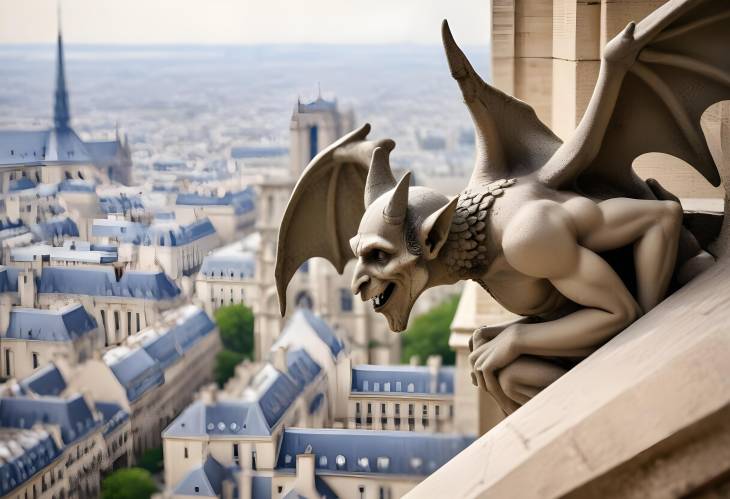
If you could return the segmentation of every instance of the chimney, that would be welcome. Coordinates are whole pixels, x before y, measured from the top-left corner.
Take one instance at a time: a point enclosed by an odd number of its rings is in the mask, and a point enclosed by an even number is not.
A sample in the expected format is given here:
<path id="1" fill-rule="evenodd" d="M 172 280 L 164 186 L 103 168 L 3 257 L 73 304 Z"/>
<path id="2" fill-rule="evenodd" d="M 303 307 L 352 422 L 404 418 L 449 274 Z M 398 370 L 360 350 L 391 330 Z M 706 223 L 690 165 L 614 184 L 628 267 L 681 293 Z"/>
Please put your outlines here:
<path id="1" fill-rule="evenodd" d="M 409 365 L 412 366 L 418 366 L 420 363 L 420 358 L 418 355 L 414 355 L 410 357 L 409 361 Z"/>
<path id="2" fill-rule="evenodd" d="M 214 382 L 203 387 L 202 387 L 199 393 L 199 397 L 202 402 L 206 405 L 216 404 L 217 400 L 217 395 L 218 389 Z"/>
<path id="3" fill-rule="evenodd" d="M 439 371 L 442 365 L 442 357 L 439 355 L 432 355 L 427 358 L 427 365 L 430 376 L 430 386 L 432 394 L 438 391 L 437 383 Z"/>
<path id="4" fill-rule="evenodd" d="M 288 347 L 284 346 L 278 346 L 273 352 L 272 359 L 272 363 L 275 368 L 283 373 L 287 373 L 287 364 L 286 359 L 287 355 Z"/>
<path id="5" fill-rule="evenodd" d="M 298 454 L 296 458 L 296 490 L 306 497 L 318 497 L 315 485 L 315 455 L 311 453 L 307 453 L 305 454 Z"/>
<path id="6" fill-rule="evenodd" d="M 20 296 L 21 307 L 34 308 L 36 292 L 34 275 L 31 270 L 23 270 L 18 275 L 18 288 Z"/>

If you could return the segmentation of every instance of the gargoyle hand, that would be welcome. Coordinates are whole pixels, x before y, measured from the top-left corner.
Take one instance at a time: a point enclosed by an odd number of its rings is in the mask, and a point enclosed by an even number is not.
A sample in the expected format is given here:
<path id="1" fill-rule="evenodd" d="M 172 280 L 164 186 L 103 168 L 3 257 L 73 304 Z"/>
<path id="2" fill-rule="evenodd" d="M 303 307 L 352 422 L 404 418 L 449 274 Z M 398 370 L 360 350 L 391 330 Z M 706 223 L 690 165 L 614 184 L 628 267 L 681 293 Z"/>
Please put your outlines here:
<path id="1" fill-rule="evenodd" d="M 475 330 L 469 343 L 471 353 L 469 359 L 473 369 L 472 382 L 492 395 L 499 406 L 506 411 L 513 412 L 519 406 L 505 394 L 497 378 L 497 372 L 519 357 L 520 353 L 516 347 L 515 337 L 518 324 L 526 320 L 521 319 L 511 323 L 492 326 L 485 326 Z"/>

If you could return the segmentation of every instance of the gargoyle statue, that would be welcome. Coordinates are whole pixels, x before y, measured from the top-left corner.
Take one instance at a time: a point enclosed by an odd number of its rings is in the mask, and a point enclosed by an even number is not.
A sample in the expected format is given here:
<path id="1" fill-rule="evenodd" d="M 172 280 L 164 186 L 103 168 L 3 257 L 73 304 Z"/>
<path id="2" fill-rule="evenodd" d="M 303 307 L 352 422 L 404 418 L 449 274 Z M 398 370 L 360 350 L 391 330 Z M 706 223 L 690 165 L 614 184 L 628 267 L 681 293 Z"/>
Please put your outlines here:
<path id="1" fill-rule="evenodd" d="M 700 116 L 710 105 L 730 98 L 730 2 L 726 0 L 670 0 L 638 24 L 631 23 L 606 45 L 594 94 L 574 135 L 565 144 L 539 120 L 531 107 L 482 82 L 454 40 L 445 21 L 442 35 L 451 73 L 458 83 L 477 130 L 477 161 L 466 189 L 451 199 L 427 187 L 411 186 L 409 172 L 396 182 L 388 161 L 395 144 L 392 140 L 368 141 L 369 124 L 347 135 L 316 156 L 304 171 L 293 192 L 281 224 L 276 265 L 276 279 L 282 315 L 286 306 L 286 287 L 299 266 L 311 257 L 325 257 L 341 272 L 353 253 L 357 259 L 351 289 L 386 317 L 393 332 L 405 330 L 413 303 L 426 288 L 467 279 L 475 280 L 505 308 L 523 317 L 514 323 L 481 327 L 472 336 L 473 379 L 491 394 L 506 413 L 510 413 L 665 298 L 670 285 L 715 261 L 683 225 L 683 211 L 676 198 L 654 181 L 643 182 L 632 170 L 633 159 L 647 152 L 662 152 L 685 160 L 716 187 L 721 179 L 700 127 Z M 611 265 L 610 253 L 624 255 Z"/>

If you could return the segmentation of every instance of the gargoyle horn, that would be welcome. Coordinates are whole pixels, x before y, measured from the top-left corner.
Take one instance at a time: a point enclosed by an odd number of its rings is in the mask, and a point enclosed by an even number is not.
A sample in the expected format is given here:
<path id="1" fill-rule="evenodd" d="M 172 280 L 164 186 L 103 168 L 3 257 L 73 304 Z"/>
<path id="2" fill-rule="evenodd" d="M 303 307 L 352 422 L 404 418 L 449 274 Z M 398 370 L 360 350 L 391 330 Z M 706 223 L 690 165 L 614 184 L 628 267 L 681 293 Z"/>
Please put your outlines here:
<path id="1" fill-rule="evenodd" d="M 409 188 L 411 173 L 407 171 L 396 186 L 390 200 L 383 213 L 383 217 L 388 224 L 398 225 L 402 224 L 405 219 L 407 211 Z"/>
<path id="2" fill-rule="evenodd" d="M 373 152 L 365 186 L 364 197 L 365 206 L 367 207 L 376 199 L 396 186 L 396 181 L 389 164 L 389 152 L 382 147 L 376 147 Z"/>

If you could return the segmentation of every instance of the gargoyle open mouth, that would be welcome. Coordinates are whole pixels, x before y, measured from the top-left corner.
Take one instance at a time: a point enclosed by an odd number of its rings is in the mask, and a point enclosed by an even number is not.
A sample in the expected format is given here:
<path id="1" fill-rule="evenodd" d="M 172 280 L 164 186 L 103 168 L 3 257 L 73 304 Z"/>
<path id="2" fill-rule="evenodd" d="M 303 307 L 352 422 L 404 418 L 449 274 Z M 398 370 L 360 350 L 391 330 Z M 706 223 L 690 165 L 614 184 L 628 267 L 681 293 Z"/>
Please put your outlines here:
<path id="1" fill-rule="evenodd" d="M 384 291 L 380 294 L 372 298 L 374 310 L 377 311 L 381 310 L 387 303 L 392 294 L 395 289 L 395 283 L 390 282 L 386 287 Z"/>

